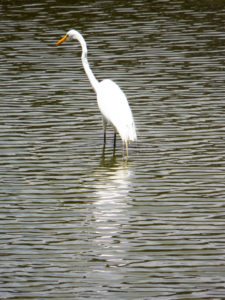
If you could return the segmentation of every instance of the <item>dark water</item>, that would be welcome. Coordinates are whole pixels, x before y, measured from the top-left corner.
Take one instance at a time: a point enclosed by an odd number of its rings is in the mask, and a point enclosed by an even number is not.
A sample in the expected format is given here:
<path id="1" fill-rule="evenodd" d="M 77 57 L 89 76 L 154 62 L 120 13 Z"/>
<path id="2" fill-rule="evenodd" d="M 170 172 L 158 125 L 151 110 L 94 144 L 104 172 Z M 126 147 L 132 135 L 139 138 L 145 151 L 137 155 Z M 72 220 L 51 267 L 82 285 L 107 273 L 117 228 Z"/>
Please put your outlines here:
<path id="1" fill-rule="evenodd" d="M 225 1 L 115 1 L 54 1 L 30 2 L 22 1 L 2 1 L 0 5 L 1 52 L 0 61 L 1 82 L 0 119 L 0 234 L 0 299 L 191 299 L 225 299 L 225 82 Z M 122 158 L 122 146 L 119 140 L 115 157 L 112 150 L 113 132 L 109 130 L 106 151 L 102 151 L 102 125 L 94 94 L 84 73 L 80 59 L 80 46 L 69 43 L 57 48 L 54 43 L 72 27 L 83 33 L 89 48 L 89 61 L 98 79 L 110 78 L 116 81 L 127 94 L 136 121 L 139 142 L 130 146 L 130 157 L 127 164 Z"/>

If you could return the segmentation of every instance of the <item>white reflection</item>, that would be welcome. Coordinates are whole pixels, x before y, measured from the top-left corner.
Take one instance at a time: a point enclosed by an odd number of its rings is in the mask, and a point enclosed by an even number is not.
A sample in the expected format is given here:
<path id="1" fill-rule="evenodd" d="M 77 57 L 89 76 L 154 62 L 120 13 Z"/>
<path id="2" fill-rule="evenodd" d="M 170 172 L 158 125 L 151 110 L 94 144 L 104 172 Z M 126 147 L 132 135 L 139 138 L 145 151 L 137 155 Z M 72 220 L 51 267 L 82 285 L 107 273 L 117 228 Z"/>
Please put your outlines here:
<path id="1" fill-rule="evenodd" d="M 123 251 L 121 251 L 121 235 L 129 223 L 130 194 L 132 173 L 127 163 L 121 161 L 120 165 L 115 163 L 109 167 L 102 167 L 97 171 L 96 176 L 97 178 L 95 186 L 96 200 L 93 207 L 93 213 L 95 221 L 94 224 L 96 232 L 96 236 L 95 243 L 99 246 L 101 246 L 102 251 L 101 256 L 107 256 L 107 261 L 110 256 L 110 261 L 115 260 L 122 259 L 121 255 Z M 120 248 L 120 252 L 114 250 Z"/>

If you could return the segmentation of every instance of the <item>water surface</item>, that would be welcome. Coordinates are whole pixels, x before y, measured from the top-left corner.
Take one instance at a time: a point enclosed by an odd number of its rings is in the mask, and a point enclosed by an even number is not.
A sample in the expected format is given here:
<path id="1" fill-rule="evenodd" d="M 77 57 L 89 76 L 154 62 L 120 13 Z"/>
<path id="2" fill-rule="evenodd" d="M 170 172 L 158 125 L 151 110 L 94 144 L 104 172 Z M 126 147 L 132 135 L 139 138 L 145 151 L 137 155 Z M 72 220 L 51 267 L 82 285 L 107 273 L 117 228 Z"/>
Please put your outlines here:
<path id="1" fill-rule="evenodd" d="M 0 151 L 1 155 L 0 170 L 0 247 L 1 260 L 0 299 L 208 299 L 223 299 L 225 295 L 225 221 L 225 154 L 224 150 L 225 138 L 224 96 L 225 92 L 225 33 L 225 6 L 222 1 L 144 1 L 136 0 L 131 3 L 124 1 L 68 1 L 65 5 L 60 1 L 49 1 L 34 3 L 7 1 L 0 5 L 2 38 L 1 51 Z M 130 155 L 128 163 L 123 160 L 121 143 L 118 139 L 117 150 L 113 156 L 113 131 L 109 129 L 106 149 L 103 153 L 102 125 L 94 94 L 81 65 L 79 44 L 70 43 L 55 48 L 55 42 L 72 27 L 79 30 L 84 36 L 88 44 L 90 64 L 99 80 L 110 78 L 116 81 L 126 93 L 135 118 L 138 134 L 138 143 L 130 145 Z"/>

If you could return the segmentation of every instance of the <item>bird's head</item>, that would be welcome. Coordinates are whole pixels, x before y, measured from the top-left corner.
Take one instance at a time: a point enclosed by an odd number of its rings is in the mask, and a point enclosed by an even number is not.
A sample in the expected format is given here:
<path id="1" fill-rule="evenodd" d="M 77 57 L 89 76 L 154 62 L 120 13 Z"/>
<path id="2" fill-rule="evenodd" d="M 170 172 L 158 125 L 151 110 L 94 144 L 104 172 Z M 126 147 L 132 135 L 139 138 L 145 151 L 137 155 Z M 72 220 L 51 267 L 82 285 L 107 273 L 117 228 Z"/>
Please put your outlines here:
<path id="1" fill-rule="evenodd" d="M 79 40 L 80 33 L 77 31 L 73 29 L 72 29 L 68 31 L 64 37 L 59 40 L 56 44 L 58 46 L 67 41 L 78 39 Z"/>

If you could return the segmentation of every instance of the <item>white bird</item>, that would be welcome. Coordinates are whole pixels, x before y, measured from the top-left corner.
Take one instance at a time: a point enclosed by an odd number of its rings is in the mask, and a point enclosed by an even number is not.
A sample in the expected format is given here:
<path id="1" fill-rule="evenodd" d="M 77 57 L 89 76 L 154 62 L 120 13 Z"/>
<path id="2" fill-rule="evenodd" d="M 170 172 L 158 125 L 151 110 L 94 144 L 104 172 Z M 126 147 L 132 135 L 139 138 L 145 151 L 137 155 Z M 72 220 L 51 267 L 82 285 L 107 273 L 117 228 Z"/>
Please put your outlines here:
<path id="1" fill-rule="evenodd" d="M 80 42 L 82 49 L 82 53 L 81 58 L 84 69 L 89 80 L 95 92 L 97 97 L 97 101 L 99 109 L 103 117 L 104 141 L 104 147 L 106 142 L 106 127 L 107 123 L 111 123 L 114 128 L 114 150 L 116 145 L 116 131 L 118 132 L 122 140 L 126 147 L 126 153 L 128 158 L 128 143 L 131 141 L 136 141 L 137 139 L 135 125 L 131 110 L 128 103 L 127 99 L 125 95 L 118 85 L 111 80 L 110 79 L 106 79 L 100 82 L 96 78 L 91 69 L 88 62 L 87 55 L 87 46 L 85 41 L 82 35 L 77 31 L 73 29 L 67 32 L 68 33 L 55 44 L 58 46 L 64 42 L 70 40 L 77 40 Z"/>

